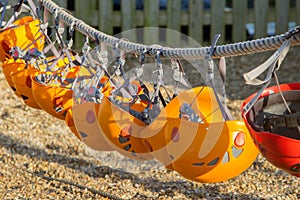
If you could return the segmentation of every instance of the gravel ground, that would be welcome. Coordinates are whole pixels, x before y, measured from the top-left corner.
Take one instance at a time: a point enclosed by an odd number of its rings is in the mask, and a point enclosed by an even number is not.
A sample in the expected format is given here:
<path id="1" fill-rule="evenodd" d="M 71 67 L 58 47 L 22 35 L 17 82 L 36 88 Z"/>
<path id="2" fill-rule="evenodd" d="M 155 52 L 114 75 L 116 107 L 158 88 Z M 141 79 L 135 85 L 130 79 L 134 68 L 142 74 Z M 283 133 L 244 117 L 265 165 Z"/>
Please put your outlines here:
<path id="1" fill-rule="evenodd" d="M 125 199 L 296 199 L 300 198 L 299 179 L 288 174 L 272 166 L 261 156 L 241 175 L 228 181 L 214 184 L 205 184 L 188 181 L 175 172 L 166 170 L 162 165 L 155 161 L 139 162 L 133 161 L 113 152 L 96 152 L 90 149 L 77 139 L 65 125 L 64 121 L 60 121 L 40 110 L 35 110 L 28 107 L 12 93 L 7 84 L 2 73 L 0 75 L 0 199 L 114 199 L 118 198 Z M 240 119 L 239 107 L 243 99 L 259 88 L 245 86 L 242 79 L 242 74 L 267 58 L 271 52 L 231 58 L 227 58 L 228 70 L 227 92 L 229 106 L 236 118 Z M 297 81 L 299 76 L 297 72 L 299 60 L 299 48 L 293 47 L 289 53 L 287 59 L 279 73 L 281 82 Z"/>

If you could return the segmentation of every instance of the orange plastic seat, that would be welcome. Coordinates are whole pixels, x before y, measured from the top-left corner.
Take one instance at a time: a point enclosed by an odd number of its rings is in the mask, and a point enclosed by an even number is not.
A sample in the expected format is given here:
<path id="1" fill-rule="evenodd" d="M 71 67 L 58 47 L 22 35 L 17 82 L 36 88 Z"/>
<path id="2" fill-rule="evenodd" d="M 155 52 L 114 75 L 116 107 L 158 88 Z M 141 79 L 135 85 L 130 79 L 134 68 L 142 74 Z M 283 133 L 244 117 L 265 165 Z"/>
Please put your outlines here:
<path id="1" fill-rule="evenodd" d="M 44 36 L 39 26 L 42 23 L 38 20 L 35 20 L 34 18 L 30 16 L 26 16 L 18 20 L 13 23 L 15 25 L 14 27 L 10 27 L 4 30 L 0 33 L 0 62 L 4 62 L 4 60 L 11 57 L 9 53 L 12 47 L 18 46 L 19 47 L 23 50 L 25 50 L 29 48 L 36 48 L 39 50 L 43 50 L 45 41 Z"/>

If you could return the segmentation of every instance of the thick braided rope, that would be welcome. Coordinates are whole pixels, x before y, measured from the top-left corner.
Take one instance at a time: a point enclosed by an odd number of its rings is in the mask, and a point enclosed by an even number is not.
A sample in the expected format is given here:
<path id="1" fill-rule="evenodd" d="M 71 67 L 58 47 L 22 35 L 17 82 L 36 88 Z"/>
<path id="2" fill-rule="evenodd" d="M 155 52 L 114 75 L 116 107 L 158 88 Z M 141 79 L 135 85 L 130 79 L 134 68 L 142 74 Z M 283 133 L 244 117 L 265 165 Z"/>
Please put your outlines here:
<path id="1" fill-rule="evenodd" d="M 41 0 L 44 7 L 52 13 L 57 13 L 57 17 L 64 21 L 67 25 L 75 24 L 74 28 L 78 31 L 87 36 L 91 38 L 112 46 L 118 43 L 118 47 L 123 50 L 132 52 L 140 54 L 146 49 L 153 49 L 148 53 L 152 56 L 154 56 L 155 52 L 160 49 L 156 49 L 152 47 L 145 45 L 126 41 L 106 34 L 91 27 L 82 21 L 69 14 L 65 9 L 60 7 L 51 0 Z M 291 33 L 287 31 L 287 33 L 270 37 L 248 41 L 223 45 L 219 46 L 216 46 L 213 56 L 215 58 L 236 56 L 260 52 L 278 49 L 285 40 L 287 35 Z M 210 47 L 190 48 L 168 48 L 170 47 L 162 49 L 161 56 L 166 58 L 189 59 L 204 59 L 205 55 L 210 49 Z M 300 33 L 291 36 L 291 44 L 292 46 L 300 44 Z"/>

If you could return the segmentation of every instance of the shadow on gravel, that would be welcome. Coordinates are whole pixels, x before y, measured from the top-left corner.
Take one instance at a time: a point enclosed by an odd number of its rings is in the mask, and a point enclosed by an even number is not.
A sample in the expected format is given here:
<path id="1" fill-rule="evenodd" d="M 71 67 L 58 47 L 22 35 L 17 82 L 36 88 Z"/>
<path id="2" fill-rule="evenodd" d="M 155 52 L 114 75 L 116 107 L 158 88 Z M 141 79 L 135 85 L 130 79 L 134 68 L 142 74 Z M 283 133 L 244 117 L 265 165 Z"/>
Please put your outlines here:
<path id="1" fill-rule="evenodd" d="M 98 166 L 93 162 L 87 161 L 81 158 L 77 158 L 65 155 L 54 153 L 48 153 L 44 150 L 39 148 L 31 147 L 30 147 L 23 143 L 18 140 L 19 141 L 17 141 L 1 132 L 0 133 L 0 147 L 4 147 L 5 148 L 13 154 L 27 155 L 29 157 L 35 159 L 46 160 L 49 162 L 54 162 L 58 164 L 66 166 L 66 167 L 74 169 L 87 174 L 88 175 L 95 178 L 99 177 L 103 177 L 107 174 L 111 174 L 111 169 L 105 166 Z"/>
<path id="2" fill-rule="evenodd" d="M 212 196 L 215 198 L 225 198 L 232 199 L 230 198 L 245 199 L 253 199 L 252 195 L 237 194 L 229 193 L 224 193 L 226 194 L 220 192 L 220 187 L 225 186 L 222 184 L 213 184 L 209 185 L 205 184 L 201 188 L 192 182 L 183 180 L 173 181 L 161 181 L 157 179 L 149 177 L 145 178 L 140 178 L 136 175 L 132 173 L 97 164 L 91 161 L 86 160 L 60 154 L 53 153 L 49 154 L 44 150 L 39 148 L 29 147 L 25 144 L 20 143 L 20 141 L 17 141 L 1 132 L 0 133 L 0 147 L 4 148 L 12 154 L 16 154 L 25 155 L 33 159 L 41 160 L 45 160 L 59 164 L 86 174 L 92 178 L 108 177 L 113 176 L 115 181 L 127 179 L 131 180 L 133 185 L 138 185 L 138 187 L 144 187 L 146 190 L 159 193 L 159 195 L 163 195 L 172 196 L 176 195 L 179 191 L 186 196 L 186 198 L 196 199 L 201 198 L 211 198 Z M 42 175 L 46 172 L 40 171 L 36 172 L 32 172 L 39 176 L 44 176 Z M 138 194 L 139 196 L 135 198 L 143 199 L 148 197 Z M 24 163 L 23 166 L 27 168 L 28 163 Z M 0 159 L 1 162 L 1 156 Z"/>

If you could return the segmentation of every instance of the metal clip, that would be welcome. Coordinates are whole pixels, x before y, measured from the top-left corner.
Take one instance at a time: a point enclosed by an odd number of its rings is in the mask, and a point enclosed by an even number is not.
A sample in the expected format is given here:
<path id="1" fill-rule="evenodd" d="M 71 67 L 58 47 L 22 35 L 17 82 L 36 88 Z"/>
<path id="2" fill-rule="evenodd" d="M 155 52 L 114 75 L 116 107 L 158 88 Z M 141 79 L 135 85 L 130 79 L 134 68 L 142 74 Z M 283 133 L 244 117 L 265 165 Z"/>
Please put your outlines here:
<path id="1" fill-rule="evenodd" d="M 186 103 L 184 103 L 180 108 L 180 113 L 179 117 L 182 118 L 183 118 L 189 121 L 200 123 L 202 121 L 201 119 L 190 106 Z"/>
<path id="2" fill-rule="evenodd" d="M 173 76 L 174 80 L 178 82 L 179 81 L 182 79 L 183 75 L 183 74 L 180 70 L 179 64 L 177 60 L 171 60 L 171 67 L 174 72 Z"/>
<path id="3" fill-rule="evenodd" d="M 287 32 L 285 36 L 286 39 L 289 39 L 296 34 L 300 32 L 300 26 L 297 26 Z"/>
<path id="4" fill-rule="evenodd" d="M 71 48 L 73 45 L 73 39 L 75 28 L 74 28 L 76 24 L 75 23 L 73 20 L 71 24 L 70 25 L 69 32 L 70 38 L 68 42 L 67 40 L 67 44 L 66 44 L 68 49 L 72 49 Z"/>
<path id="5" fill-rule="evenodd" d="M 23 58 L 25 56 L 25 52 L 23 51 L 22 50 L 19 46 L 17 46 L 13 47 L 10 51 L 10 53 L 14 59 L 15 60 L 20 59 L 18 58 Z"/>

